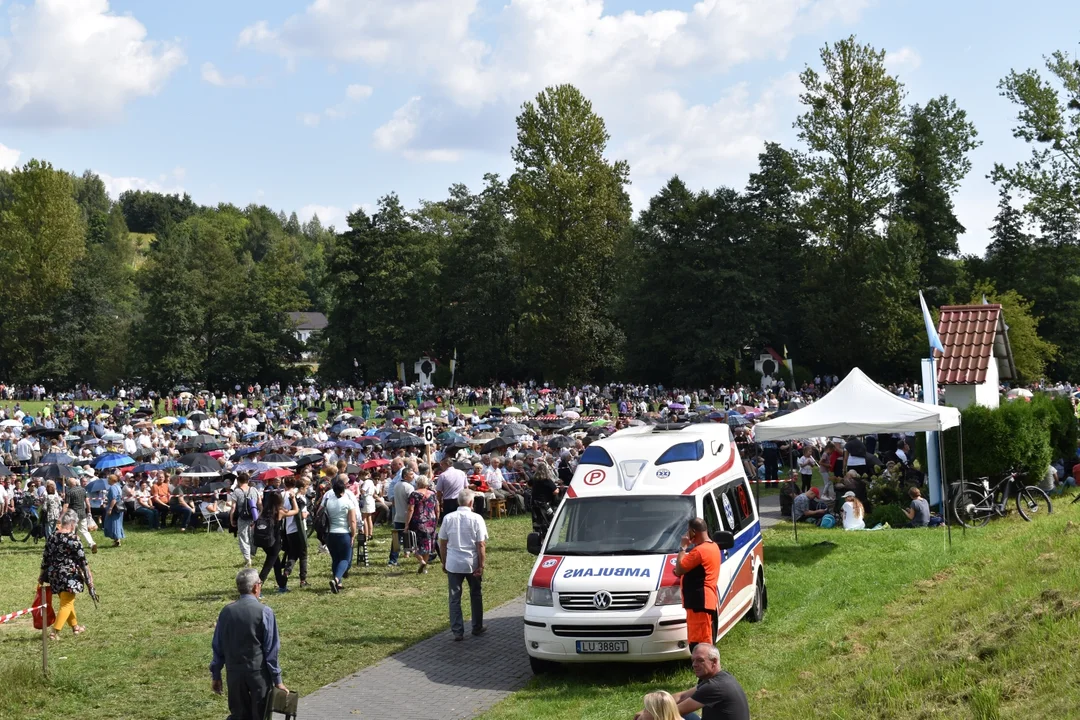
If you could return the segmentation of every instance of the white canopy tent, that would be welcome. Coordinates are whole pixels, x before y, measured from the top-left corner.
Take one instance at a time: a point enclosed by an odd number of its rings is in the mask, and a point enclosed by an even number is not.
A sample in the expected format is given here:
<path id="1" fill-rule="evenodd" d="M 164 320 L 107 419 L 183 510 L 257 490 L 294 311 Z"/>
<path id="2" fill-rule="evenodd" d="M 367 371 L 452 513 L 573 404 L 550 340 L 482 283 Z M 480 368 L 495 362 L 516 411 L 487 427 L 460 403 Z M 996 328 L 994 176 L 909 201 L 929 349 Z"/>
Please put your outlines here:
<path id="1" fill-rule="evenodd" d="M 945 430 L 960 425 L 960 411 L 956 408 L 931 405 L 901 398 L 877 384 L 856 367 L 835 387 L 818 401 L 787 415 L 762 422 L 755 426 L 754 436 L 757 441 L 843 435 L 861 435 L 880 432 L 917 432 Z"/>

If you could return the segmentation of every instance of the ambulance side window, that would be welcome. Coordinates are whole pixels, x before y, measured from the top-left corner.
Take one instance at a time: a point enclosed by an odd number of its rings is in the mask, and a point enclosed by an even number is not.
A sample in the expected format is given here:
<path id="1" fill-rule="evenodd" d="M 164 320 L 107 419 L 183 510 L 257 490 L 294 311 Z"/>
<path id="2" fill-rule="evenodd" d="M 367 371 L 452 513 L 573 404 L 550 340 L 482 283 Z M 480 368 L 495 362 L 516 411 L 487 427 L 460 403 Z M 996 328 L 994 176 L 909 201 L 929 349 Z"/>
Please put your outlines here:
<path id="1" fill-rule="evenodd" d="M 721 525 L 714 501 L 710 494 L 706 494 L 702 496 L 703 512 L 703 518 L 706 522 L 710 537 L 716 532 L 725 529 Z"/>
<path id="2" fill-rule="evenodd" d="M 721 516 L 727 529 L 734 533 L 738 533 L 743 529 L 753 524 L 753 514 L 751 509 L 745 481 L 739 480 L 737 484 L 730 485 L 721 490 L 714 491 Z"/>

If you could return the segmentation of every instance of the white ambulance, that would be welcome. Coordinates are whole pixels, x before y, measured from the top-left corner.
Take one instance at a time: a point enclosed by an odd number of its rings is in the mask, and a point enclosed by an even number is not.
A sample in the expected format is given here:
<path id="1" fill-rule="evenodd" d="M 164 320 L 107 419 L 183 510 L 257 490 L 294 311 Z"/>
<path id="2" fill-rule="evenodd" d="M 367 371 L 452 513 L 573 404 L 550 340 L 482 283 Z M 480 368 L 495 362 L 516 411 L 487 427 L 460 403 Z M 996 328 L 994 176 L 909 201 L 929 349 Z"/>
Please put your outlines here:
<path id="1" fill-rule="evenodd" d="M 587 447 L 545 537 L 533 532 L 528 539 L 528 551 L 538 555 L 527 589 L 524 622 L 525 644 L 534 673 L 550 670 L 555 663 L 648 662 L 689 657 L 685 611 L 681 604 L 680 582 L 673 572 L 681 540 L 692 517 L 702 517 L 723 553 L 717 591 L 720 602 L 717 640 L 746 615 L 752 622 L 762 620 L 767 606 L 761 530 L 756 504 L 728 425 L 716 422 L 629 427 Z"/>

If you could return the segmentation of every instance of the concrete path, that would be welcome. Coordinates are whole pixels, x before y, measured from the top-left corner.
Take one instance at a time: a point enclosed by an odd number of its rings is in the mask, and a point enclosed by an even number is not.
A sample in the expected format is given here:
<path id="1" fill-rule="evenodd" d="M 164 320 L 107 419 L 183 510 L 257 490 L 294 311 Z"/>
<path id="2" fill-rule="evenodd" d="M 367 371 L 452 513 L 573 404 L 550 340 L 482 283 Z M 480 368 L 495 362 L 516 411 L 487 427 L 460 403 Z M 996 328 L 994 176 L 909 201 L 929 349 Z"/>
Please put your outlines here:
<path id="1" fill-rule="evenodd" d="M 453 642 L 451 631 L 447 630 L 301 699 L 298 717 L 304 720 L 334 720 L 359 718 L 370 720 L 465 720 L 475 717 L 525 685 L 531 675 L 523 638 L 524 595 L 484 614 L 487 633 L 480 637 L 471 636 L 467 618 L 465 640 Z"/>
<path id="2" fill-rule="evenodd" d="M 790 518 L 785 519 L 780 513 L 779 494 L 772 494 L 761 497 L 758 503 L 758 509 L 762 529 L 768 529 L 787 520 L 790 524 Z"/>

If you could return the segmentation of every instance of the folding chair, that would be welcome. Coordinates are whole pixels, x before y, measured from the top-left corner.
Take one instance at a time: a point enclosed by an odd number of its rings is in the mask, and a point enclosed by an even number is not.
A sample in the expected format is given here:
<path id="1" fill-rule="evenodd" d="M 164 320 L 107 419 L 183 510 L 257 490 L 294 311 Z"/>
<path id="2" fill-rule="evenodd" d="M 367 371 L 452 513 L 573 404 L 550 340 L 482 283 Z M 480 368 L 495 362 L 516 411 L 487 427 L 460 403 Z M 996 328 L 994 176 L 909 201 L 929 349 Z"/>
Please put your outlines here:
<path id="1" fill-rule="evenodd" d="M 209 533 L 212 527 L 216 525 L 218 532 L 225 532 L 216 513 L 208 511 L 208 503 L 200 503 L 199 508 L 200 515 L 206 526 L 206 531 Z"/>

